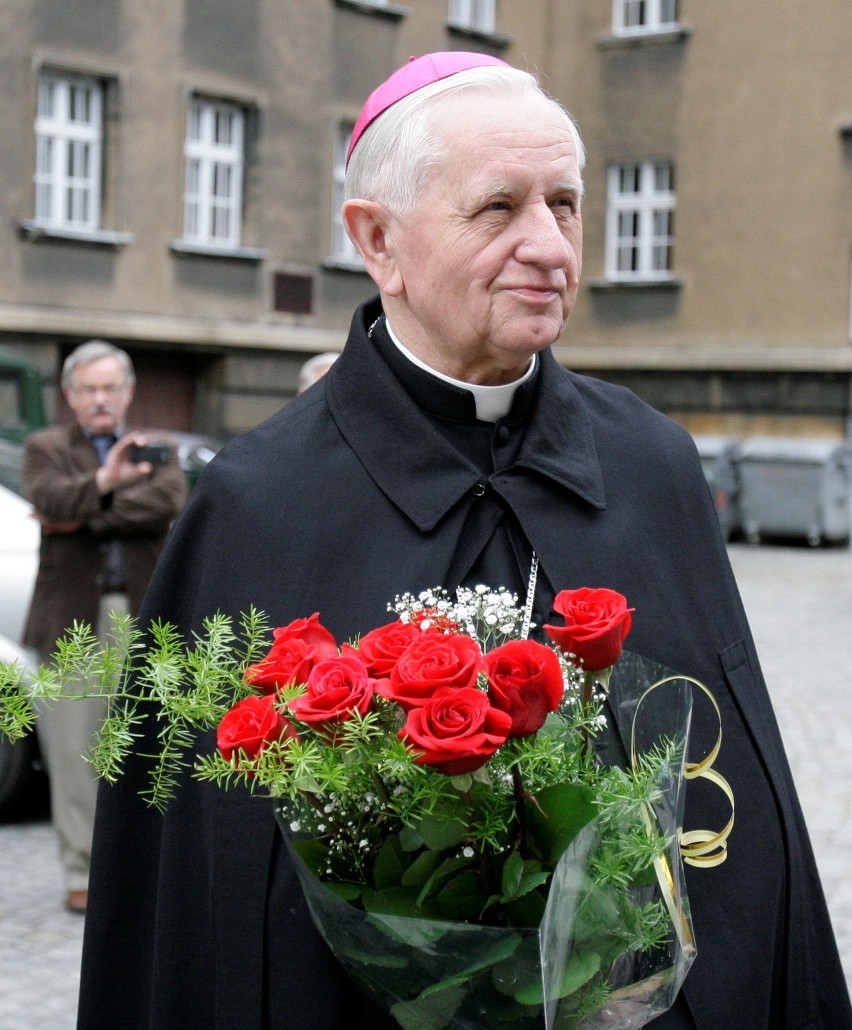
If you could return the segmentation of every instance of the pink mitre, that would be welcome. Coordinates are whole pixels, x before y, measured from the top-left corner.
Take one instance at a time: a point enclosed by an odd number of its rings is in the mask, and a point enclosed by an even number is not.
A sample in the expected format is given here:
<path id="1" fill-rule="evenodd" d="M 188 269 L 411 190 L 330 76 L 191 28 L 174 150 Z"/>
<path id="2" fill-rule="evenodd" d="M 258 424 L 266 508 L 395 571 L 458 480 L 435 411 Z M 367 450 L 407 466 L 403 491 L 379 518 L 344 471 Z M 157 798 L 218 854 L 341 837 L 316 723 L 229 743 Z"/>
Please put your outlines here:
<path id="1" fill-rule="evenodd" d="M 395 103 L 425 86 L 471 68 L 487 66 L 510 66 L 499 58 L 481 53 L 458 51 L 454 52 L 438 52 L 418 57 L 411 57 L 408 63 L 396 71 L 371 93 L 363 107 L 353 130 L 346 158 L 347 165 L 359 138 L 371 123 Z"/>

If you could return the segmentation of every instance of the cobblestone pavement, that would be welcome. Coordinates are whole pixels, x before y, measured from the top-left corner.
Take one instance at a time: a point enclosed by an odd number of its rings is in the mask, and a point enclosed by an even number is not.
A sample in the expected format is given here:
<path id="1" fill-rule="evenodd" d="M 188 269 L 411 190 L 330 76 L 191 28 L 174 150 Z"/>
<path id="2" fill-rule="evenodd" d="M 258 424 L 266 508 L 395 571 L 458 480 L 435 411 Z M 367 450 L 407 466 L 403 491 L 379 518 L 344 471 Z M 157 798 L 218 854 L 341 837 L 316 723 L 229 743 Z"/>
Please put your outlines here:
<path id="1" fill-rule="evenodd" d="M 852 878 L 849 874 L 849 856 L 852 852 L 852 554 L 848 549 L 813 550 L 806 547 L 732 544 L 729 551 L 755 636 L 812 837 L 847 976 L 852 985 Z M 0 825 L 0 1030 L 70 1030 L 74 1027 L 83 919 L 63 911 L 61 879 L 51 826 L 45 821 Z"/>

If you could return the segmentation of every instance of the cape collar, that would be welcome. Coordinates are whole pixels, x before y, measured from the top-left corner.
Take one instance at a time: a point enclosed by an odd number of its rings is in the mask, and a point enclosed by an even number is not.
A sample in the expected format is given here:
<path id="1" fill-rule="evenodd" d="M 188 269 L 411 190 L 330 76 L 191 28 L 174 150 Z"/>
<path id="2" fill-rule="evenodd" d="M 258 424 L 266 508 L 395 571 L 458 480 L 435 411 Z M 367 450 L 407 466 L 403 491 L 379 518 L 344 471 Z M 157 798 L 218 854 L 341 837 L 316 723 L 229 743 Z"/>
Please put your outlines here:
<path id="1" fill-rule="evenodd" d="M 482 490 L 482 473 L 441 435 L 398 379 L 368 336 L 368 330 L 382 311 L 377 298 L 357 308 L 344 351 L 325 377 L 331 413 L 340 431 L 378 486 L 423 532 L 429 532 L 467 494 Z M 536 394 L 521 448 L 511 470 L 514 475 L 544 476 L 558 487 L 570 491 L 601 510 L 606 504 L 601 468 L 588 415 L 568 372 L 560 367 L 548 349 L 540 354 Z"/>

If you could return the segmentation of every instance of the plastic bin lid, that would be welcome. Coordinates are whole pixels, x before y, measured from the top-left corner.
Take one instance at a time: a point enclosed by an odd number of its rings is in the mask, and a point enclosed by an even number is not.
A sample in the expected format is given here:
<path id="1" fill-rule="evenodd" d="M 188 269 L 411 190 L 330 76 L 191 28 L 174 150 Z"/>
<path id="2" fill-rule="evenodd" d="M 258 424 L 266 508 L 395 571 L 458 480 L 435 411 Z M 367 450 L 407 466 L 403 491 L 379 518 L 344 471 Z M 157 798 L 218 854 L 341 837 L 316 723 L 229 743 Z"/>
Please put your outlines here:
<path id="1" fill-rule="evenodd" d="M 821 464 L 835 459 L 848 460 L 852 454 L 849 444 L 841 441 L 817 438 L 777 437 L 754 437 L 741 441 L 741 460 L 780 461 Z"/>

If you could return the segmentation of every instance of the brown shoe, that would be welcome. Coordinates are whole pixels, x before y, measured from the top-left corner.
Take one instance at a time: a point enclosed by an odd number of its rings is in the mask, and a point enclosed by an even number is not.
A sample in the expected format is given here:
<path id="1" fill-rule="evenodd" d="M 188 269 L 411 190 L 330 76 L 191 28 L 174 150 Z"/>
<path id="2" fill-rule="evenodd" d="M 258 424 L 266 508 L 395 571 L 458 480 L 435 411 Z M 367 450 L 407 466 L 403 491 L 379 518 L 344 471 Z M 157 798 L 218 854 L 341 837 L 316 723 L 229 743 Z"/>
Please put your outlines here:
<path id="1" fill-rule="evenodd" d="M 87 905 L 88 893 L 86 890 L 73 890 L 68 892 L 66 897 L 65 906 L 68 911 L 79 914 L 85 914 Z"/>

